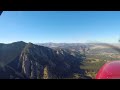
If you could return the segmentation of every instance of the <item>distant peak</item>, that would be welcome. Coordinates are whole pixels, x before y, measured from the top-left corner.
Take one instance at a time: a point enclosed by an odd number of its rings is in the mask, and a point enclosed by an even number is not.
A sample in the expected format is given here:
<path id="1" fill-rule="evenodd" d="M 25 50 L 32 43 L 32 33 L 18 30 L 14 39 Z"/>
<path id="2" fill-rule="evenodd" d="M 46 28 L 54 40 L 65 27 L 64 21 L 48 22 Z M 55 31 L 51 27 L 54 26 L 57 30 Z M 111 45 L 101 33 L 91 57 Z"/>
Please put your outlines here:
<path id="1" fill-rule="evenodd" d="M 30 47 L 34 46 L 34 44 L 30 42 L 29 42 L 26 47 Z"/>
<path id="2" fill-rule="evenodd" d="M 28 44 L 34 44 L 30 42 L 29 42 Z"/>
<path id="3" fill-rule="evenodd" d="M 16 42 L 12 42 L 15 43 L 26 43 L 23 41 L 18 41 Z"/>
<path id="4" fill-rule="evenodd" d="M 23 41 L 19 41 L 17 42 L 26 43 Z"/>
<path id="5" fill-rule="evenodd" d="M 29 42 L 28 45 L 35 45 L 33 43 Z"/>

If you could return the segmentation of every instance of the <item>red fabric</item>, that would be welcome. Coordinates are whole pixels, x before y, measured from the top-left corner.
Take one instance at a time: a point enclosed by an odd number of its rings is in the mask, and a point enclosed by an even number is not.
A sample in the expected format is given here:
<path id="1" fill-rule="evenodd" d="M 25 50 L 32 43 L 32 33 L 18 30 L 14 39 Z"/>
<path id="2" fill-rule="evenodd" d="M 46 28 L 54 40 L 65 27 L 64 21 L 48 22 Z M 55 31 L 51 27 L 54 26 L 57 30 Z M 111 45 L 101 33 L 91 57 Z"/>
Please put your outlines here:
<path id="1" fill-rule="evenodd" d="M 102 67 L 99 71 L 96 76 L 96 79 L 120 79 L 120 61 L 112 61 L 110 62 L 109 62 L 102 66 Z"/>

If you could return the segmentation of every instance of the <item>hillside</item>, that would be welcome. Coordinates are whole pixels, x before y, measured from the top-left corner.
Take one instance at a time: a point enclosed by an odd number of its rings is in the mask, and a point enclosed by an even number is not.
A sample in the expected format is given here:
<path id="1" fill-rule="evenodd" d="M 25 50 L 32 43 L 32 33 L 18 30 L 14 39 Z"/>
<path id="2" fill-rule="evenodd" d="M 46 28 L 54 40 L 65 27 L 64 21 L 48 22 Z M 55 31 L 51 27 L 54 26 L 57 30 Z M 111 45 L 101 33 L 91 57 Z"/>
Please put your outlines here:
<path id="1" fill-rule="evenodd" d="M 31 43 L 19 42 L 13 42 L 15 43 L 7 44 L 0 44 L 0 78 L 3 79 L 24 79 L 54 79 L 75 78 L 82 78 L 86 79 L 91 77 L 84 76 L 85 72 L 85 71 L 81 69 L 80 68 L 81 62 L 83 58 L 82 58 L 83 56 L 82 55 L 78 57 L 74 56 L 76 55 L 71 55 L 70 52 L 60 49 L 53 49 L 43 46 L 36 45 Z M 79 77 L 75 77 L 75 75 L 79 75 Z"/>
<path id="2" fill-rule="evenodd" d="M 0 79 L 88 79 L 95 78 L 95 76 L 98 71 L 102 65 L 109 61 L 114 60 L 120 60 L 119 51 L 119 45 L 102 44 L 98 43 L 100 44 L 87 43 L 81 44 L 83 43 L 61 43 L 63 44 L 57 43 L 46 43 L 37 45 L 32 43 L 26 43 L 22 41 L 18 42 L 16 42 L 8 44 L 6 44 L 0 43 Z"/>
<path id="3" fill-rule="evenodd" d="M 43 43 L 45 44 L 41 44 L 39 45 L 47 46 L 53 49 L 62 49 L 66 51 L 72 55 L 78 58 L 80 57 L 78 56 L 82 56 L 82 62 L 81 60 L 82 65 L 80 65 L 80 68 L 84 70 L 85 71 L 85 75 L 88 76 L 92 77 L 90 78 L 95 78 L 96 75 L 98 71 L 106 62 L 114 60 L 120 60 L 120 45 L 118 44 L 116 44 L 112 43 L 114 44 L 100 43 L 63 43 L 65 44 L 61 43 L 53 43 L 51 44 L 47 43 Z"/>

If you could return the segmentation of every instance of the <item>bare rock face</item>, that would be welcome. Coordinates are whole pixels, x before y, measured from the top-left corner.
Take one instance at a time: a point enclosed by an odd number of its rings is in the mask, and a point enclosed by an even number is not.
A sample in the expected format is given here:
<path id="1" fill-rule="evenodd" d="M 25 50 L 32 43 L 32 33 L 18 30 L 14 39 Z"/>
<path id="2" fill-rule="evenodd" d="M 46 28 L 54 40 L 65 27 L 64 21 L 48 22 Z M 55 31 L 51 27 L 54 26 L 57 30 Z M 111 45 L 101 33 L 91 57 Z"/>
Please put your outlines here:
<path id="1" fill-rule="evenodd" d="M 22 52 L 20 57 L 21 67 L 22 65 L 22 70 L 21 70 L 25 77 L 29 79 L 46 79 L 50 78 L 51 75 L 49 71 L 48 66 L 55 67 L 55 64 L 50 60 L 49 59 L 51 58 L 46 55 L 48 54 L 45 54 L 47 49 L 44 47 L 34 46 L 34 45 L 30 43 L 27 45 L 26 46 Z M 35 50 L 36 49 L 38 50 Z"/>
<path id="2" fill-rule="evenodd" d="M 31 46 L 31 43 L 29 43 L 24 49 L 21 54 L 20 59 L 21 64 L 22 68 L 22 70 L 21 70 L 23 74 L 24 74 L 26 78 L 31 79 L 35 79 L 39 78 L 40 74 L 39 74 L 41 70 L 39 70 L 39 66 L 38 62 L 37 62 L 32 58 L 31 57 L 32 53 L 34 53 L 29 50 Z M 30 54 L 31 52 L 31 55 Z"/>
<path id="3" fill-rule="evenodd" d="M 30 73 L 31 67 L 31 62 L 25 54 L 23 54 L 22 57 L 22 68 L 23 72 L 28 79 L 31 75 L 31 71 Z"/>
<path id="4" fill-rule="evenodd" d="M 35 62 L 31 61 L 31 79 L 37 79 L 37 70 L 38 72 L 37 62 Z"/>

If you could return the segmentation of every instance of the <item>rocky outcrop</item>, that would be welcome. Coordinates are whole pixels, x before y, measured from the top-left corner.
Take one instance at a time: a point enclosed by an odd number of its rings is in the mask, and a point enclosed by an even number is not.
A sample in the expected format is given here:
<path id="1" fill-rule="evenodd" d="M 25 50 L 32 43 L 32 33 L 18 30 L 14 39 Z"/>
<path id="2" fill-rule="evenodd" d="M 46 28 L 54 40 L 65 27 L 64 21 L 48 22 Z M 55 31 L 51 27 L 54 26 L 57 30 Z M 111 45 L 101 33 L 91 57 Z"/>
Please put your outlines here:
<path id="1" fill-rule="evenodd" d="M 30 73 L 31 67 L 31 62 L 26 55 L 22 55 L 22 68 L 23 72 L 28 79 L 31 75 L 31 71 Z"/>

